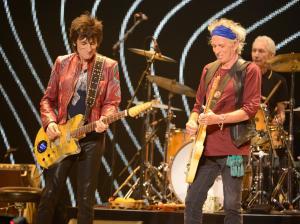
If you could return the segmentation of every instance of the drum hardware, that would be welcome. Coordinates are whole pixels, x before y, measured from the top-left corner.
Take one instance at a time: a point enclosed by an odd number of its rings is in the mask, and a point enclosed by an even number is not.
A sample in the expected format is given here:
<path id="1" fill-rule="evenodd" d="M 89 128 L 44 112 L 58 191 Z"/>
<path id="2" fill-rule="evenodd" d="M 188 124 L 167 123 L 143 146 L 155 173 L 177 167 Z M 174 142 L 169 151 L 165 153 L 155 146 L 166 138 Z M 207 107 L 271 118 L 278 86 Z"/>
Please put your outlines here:
<path id="1" fill-rule="evenodd" d="M 300 194 L 297 195 L 291 202 L 290 204 L 288 201 L 288 188 L 285 192 L 283 188 L 285 187 L 287 177 L 288 177 L 289 168 L 285 168 L 287 169 L 283 169 L 283 171 L 279 179 L 277 184 L 274 189 L 271 195 L 271 201 L 274 207 L 280 210 L 291 210 L 290 206 L 294 206 L 296 203 L 296 202 L 300 200 Z M 298 182 L 298 188 L 300 185 L 300 173 L 295 169 L 293 169 L 293 174 L 296 178 Z"/>
<path id="2" fill-rule="evenodd" d="M 150 203 L 157 203 L 161 201 L 162 200 L 162 196 L 161 192 L 162 192 L 161 180 L 162 175 L 158 169 L 154 166 L 153 166 L 148 163 L 145 164 L 146 170 L 146 177 L 144 182 L 142 183 L 144 192 L 143 193 L 143 200 L 147 201 L 148 205 Z M 140 182 L 140 176 L 135 182 L 133 185 L 130 185 L 129 184 L 130 188 L 127 192 L 124 197 L 125 199 L 130 197 L 134 192 L 135 191 L 140 189 L 138 189 Z M 129 183 L 129 182 L 133 175 L 134 174 L 140 169 L 139 165 L 134 171 L 132 174 L 130 174 L 123 184 L 116 191 L 113 196 L 115 197 L 122 187 Z"/>
<path id="3" fill-rule="evenodd" d="M 191 88 L 179 83 L 175 81 L 177 80 L 172 80 L 167 78 L 155 75 L 147 75 L 147 79 L 151 82 L 153 82 L 155 83 L 162 88 L 163 88 L 167 90 L 172 93 L 183 95 L 185 95 L 189 97 L 194 97 L 196 96 L 196 92 Z"/>
<path id="4" fill-rule="evenodd" d="M 278 55 L 269 60 L 268 61 L 269 64 L 272 71 L 286 73 L 290 73 L 300 72 L 300 53 L 287 53 L 289 54 L 284 54 Z"/>
<path id="5" fill-rule="evenodd" d="M 139 186 L 139 194 L 138 199 L 149 199 L 148 194 L 146 187 L 150 185 L 148 184 L 145 187 L 145 183 L 148 183 L 147 177 L 147 168 L 146 163 L 148 163 L 149 152 L 153 150 L 153 142 L 149 136 L 152 136 L 152 131 L 150 125 L 150 113 L 149 110 L 146 114 L 144 121 L 144 146 L 141 150 L 141 159 L 139 171 L 140 171 L 140 176 L 138 180 Z M 143 55 L 147 58 L 147 63 L 146 67 L 141 76 L 139 80 L 136 88 L 131 98 L 128 103 L 127 108 L 130 108 L 144 80 L 146 81 L 147 91 L 147 100 L 151 100 L 151 86 L 150 82 L 145 79 L 146 75 L 150 75 L 150 69 L 155 60 L 158 60 L 170 62 L 167 57 L 163 56 L 156 50 L 152 52 L 138 49 L 128 49 L 136 54 Z M 131 189 L 137 189 L 135 187 Z M 153 37 L 152 40 L 153 42 Z M 133 184 L 136 185 L 138 184 Z"/>
<path id="6" fill-rule="evenodd" d="M 255 179 L 255 192 L 252 192 L 248 198 L 246 200 L 243 207 L 248 210 L 250 210 L 267 205 L 269 204 L 267 196 L 267 194 L 263 189 L 263 179 L 264 181 L 263 172 L 263 160 L 264 156 L 268 156 L 269 154 L 261 150 L 259 146 L 255 146 L 259 149 L 254 150 L 252 150 L 256 152 L 252 152 L 252 157 L 257 156 L 258 156 L 258 162 L 256 174 Z"/>
<path id="7" fill-rule="evenodd" d="M 287 147 L 288 157 L 288 166 L 287 171 L 286 169 L 287 174 L 283 173 L 282 181 L 287 180 L 287 203 L 288 205 L 286 210 L 288 212 L 293 210 L 292 198 L 293 196 L 292 183 L 292 179 L 295 172 L 295 162 L 293 157 L 294 151 L 293 147 L 294 147 L 293 125 L 294 119 L 294 110 L 295 100 L 294 96 L 295 82 L 295 73 L 300 71 L 300 53 L 292 53 L 288 54 L 277 55 L 270 60 L 268 62 L 272 71 L 290 73 L 291 75 L 290 99 L 289 102 L 290 109 L 289 114 L 289 135 Z M 282 184 L 281 182 L 281 188 Z"/>
<path id="8" fill-rule="evenodd" d="M 126 193 L 124 197 L 125 199 L 129 198 L 136 190 L 138 192 L 139 196 L 142 195 L 142 199 L 148 200 L 148 203 L 156 201 L 161 198 L 161 193 L 162 189 L 161 184 L 162 175 L 159 169 L 152 165 L 152 161 L 153 159 L 151 155 L 153 153 L 148 150 L 144 148 L 150 143 L 154 141 L 154 138 L 156 138 L 156 134 L 158 130 L 158 128 L 155 129 L 151 129 L 151 133 L 146 133 L 146 141 L 142 147 L 137 152 L 129 162 L 127 166 L 123 168 L 119 175 L 120 177 L 124 173 L 127 168 L 138 158 L 142 160 L 141 152 L 145 151 L 145 158 L 143 162 L 144 170 L 144 180 L 145 181 L 141 182 L 141 164 L 135 168 L 133 172 L 129 175 L 116 191 L 114 192 L 112 198 L 116 197 L 119 192 L 126 186 L 129 186 L 129 190 Z M 137 172 L 140 172 L 140 177 L 136 179 L 132 185 L 130 181 L 133 179 Z M 142 183 L 142 188 L 139 187 Z M 141 189 L 144 192 L 140 192 Z"/>
<path id="9" fill-rule="evenodd" d="M 300 112 L 300 107 L 297 107 L 296 109 L 295 107 L 293 111 L 296 112 Z M 287 112 L 288 112 L 291 110 L 289 109 L 284 110 Z"/>
<path id="10" fill-rule="evenodd" d="M 176 80 L 171 80 L 167 78 L 161 77 L 159 76 L 147 75 L 147 79 L 151 82 L 155 83 L 160 87 L 165 89 L 168 90 L 168 103 L 167 112 L 166 129 L 165 136 L 164 153 L 164 157 L 163 162 L 161 166 L 163 173 L 164 177 L 163 178 L 163 202 L 170 202 L 174 199 L 172 198 L 167 197 L 167 192 L 169 188 L 168 183 L 167 175 L 168 169 L 168 154 L 169 142 L 171 127 L 171 121 L 173 117 L 173 113 L 171 109 L 172 108 L 171 103 L 174 94 L 178 94 L 182 95 L 183 94 L 190 97 L 195 97 L 196 94 L 194 90 L 184 85 L 177 83 Z"/>
<path id="11" fill-rule="evenodd" d="M 167 62 L 175 63 L 177 62 L 173 59 L 169 57 L 162 55 L 162 54 L 152 50 L 150 51 L 145 50 L 141 49 L 133 48 L 128 48 L 128 50 L 134 53 L 145 57 L 149 59 L 152 59 Z"/>

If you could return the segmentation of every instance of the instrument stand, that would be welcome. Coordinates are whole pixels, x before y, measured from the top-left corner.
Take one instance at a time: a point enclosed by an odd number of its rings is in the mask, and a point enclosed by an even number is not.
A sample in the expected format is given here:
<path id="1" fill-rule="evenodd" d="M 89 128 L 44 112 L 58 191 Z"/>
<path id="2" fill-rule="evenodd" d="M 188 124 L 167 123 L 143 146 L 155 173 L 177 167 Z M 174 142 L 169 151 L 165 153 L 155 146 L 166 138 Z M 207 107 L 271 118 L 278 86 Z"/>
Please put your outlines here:
<path id="1" fill-rule="evenodd" d="M 138 198 L 147 200 L 150 202 L 154 201 L 157 197 L 161 199 L 161 189 L 160 184 L 162 175 L 159 170 L 148 162 L 144 162 L 144 163 L 140 165 L 136 167 L 133 171 L 113 194 L 113 197 L 116 197 L 119 192 L 126 186 L 128 186 L 131 188 L 125 194 L 124 198 L 129 198 L 135 191 L 139 194 Z M 140 152 L 145 151 L 145 147 L 156 138 L 157 128 L 153 129 L 151 133 L 147 138 L 144 145 L 138 151 L 134 156 L 127 166 L 120 172 L 119 177 L 134 160 L 139 157 L 142 160 Z M 130 182 L 135 176 L 137 173 L 142 171 L 141 168 L 143 164 L 145 168 L 144 172 L 145 178 L 143 182 L 141 178 L 142 174 L 140 173 L 140 177 L 136 179 L 132 185 Z M 151 183 L 154 179 L 155 183 Z M 142 188 L 138 187 L 142 184 Z M 141 189 L 143 190 L 141 193 Z"/>
<path id="2" fill-rule="evenodd" d="M 161 167 L 162 167 L 163 171 L 163 203 L 169 202 L 168 201 L 167 192 L 169 185 L 167 177 L 167 174 L 169 167 L 168 168 L 167 158 L 168 153 L 167 155 L 168 146 L 170 135 L 171 121 L 173 117 L 173 114 L 171 110 L 171 101 L 174 95 L 169 90 L 168 97 L 168 104 L 167 117 L 166 130 L 165 135 L 164 154 L 163 163 Z M 174 82 L 176 82 L 175 79 Z"/>
<path id="3" fill-rule="evenodd" d="M 294 92 L 295 84 L 294 71 L 292 71 L 291 74 L 291 79 L 290 98 L 289 105 L 290 103 L 289 122 L 289 135 L 287 147 L 288 157 L 288 167 L 282 174 L 277 185 L 273 191 L 271 200 L 272 202 L 280 205 L 286 209 L 282 212 L 291 213 L 299 212 L 298 210 L 294 210 L 294 206 L 293 205 L 299 198 L 295 201 L 295 198 L 293 201 L 292 177 L 295 175 L 299 177 L 300 174 L 295 170 L 295 162 L 293 157 L 294 151 L 293 147 L 294 147 L 293 125 L 294 119 L 294 104 L 295 106 Z M 286 201 L 281 204 L 280 202 L 276 200 L 276 197 L 280 191 L 283 192 L 282 188 L 285 180 L 287 181 L 287 194 Z"/>
<path id="4" fill-rule="evenodd" d="M 269 154 L 264 153 L 259 146 L 255 146 L 258 150 L 258 154 L 257 152 L 258 157 L 258 161 L 257 179 L 256 186 L 255 188 L 256 192 L 254 195 L 250 195 L 248 200 L 246 201 L 250 201 L 246 204 L 247 209 L 251 210 L 252 211 L 258 211 L 258 210 L 262 212 L 267 213 L 269 212 L 270 208 L 268 201 L 267 194 L 263 189 L 263 179 L 264 181 L 263 174 L 263 157 Z"/>
<path id="5" fill-rule="evenodd" d="M 150 128 L 150 112 L 146 112 L 146 117 L 144 120 L 144 146 L 142 149 L 141 154 L 140 169 L 139 188 L 139 198 L 142 199 L 148 199 L 147 193 L 147 189 L 149 185 L 149 182 L 147 174 L 148 173 L 147 169 L 149 169 L 149 164 L 148 157 L 149 149 L 153 147 L 151 141 L 148 141 L 152 139 L 153 138 L 149 138 L 149 134 L 151 136 L 152 131 Z M 155 60 L 155 56 L 157 55 L 157 52 L 154 53 L 150 59 L 147 60 L 147 65 L 140 78 L 138 82 L 138 84 L 127 106 L 128 110 L 131 106 L 136 96 L 138 91 L 140 88 L 142 83 L 146 76 L 150 74 L 150 70 L 151 66 Z M 147 101 L 150 101 L 151 97 L 151 85 L 148 80 L 147 83 Z M 150 164 L 152 168 L 152 164 Z"/>

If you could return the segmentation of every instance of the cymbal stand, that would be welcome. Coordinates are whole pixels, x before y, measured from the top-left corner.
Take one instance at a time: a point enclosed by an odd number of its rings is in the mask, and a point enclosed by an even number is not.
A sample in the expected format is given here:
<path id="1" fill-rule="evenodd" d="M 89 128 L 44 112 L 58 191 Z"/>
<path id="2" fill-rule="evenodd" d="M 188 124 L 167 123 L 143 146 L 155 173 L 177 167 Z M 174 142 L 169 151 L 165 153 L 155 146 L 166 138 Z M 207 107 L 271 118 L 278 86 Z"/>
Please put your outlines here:
<path id="1" fill-rule="evenodd" d="M 287 179 L 287 195 L 284 208 L 285 206 L 287 212 L 294 210 L 293 205 L 296 201 L 292 199 L 293 196 L 292 181 L 293 172 L 298 178 L 300 174 L 295 170 L 295 162 L 293 157 L 294 151 L 293 147 L 294 147 L 293 125 L 294 119 L 294 104 L 295 106 L 294 92 L 295 84 L 294 71 L 292 71 L 291 74 L 291 80 L 290 97 L 289 106 L 290 104 L 289 119 L 289 135 L 287 144 L 288 160 L 288 169 L 284 170 L 279 180 L 280 180 L 274 190 L 272 194 L 271 202 L 272 201 L 276 201 L 276 197 L 283 186 L 285 179 Z"/>
<path id="2" fill-rule="evenodd" d="M 294 119 L 293 112 L 295 103 L 294 94 L 294 89 L 295 87 L 294 80 L 295 82 L 294 73 L 293 71 L 291 74 L 291 80 L 290 99 L 290 110 L 289 117 L 290 115 L 289 126 L 289 139 L 288 143 L 289 143 L 287 148 L 288 152 L 288 172 L 287 176 L 288 186 L 288 193 L 287 197 L 289 205 L 289 209 L 292 209 L 292 184 L 292 171 L 294 163 L 293 155 L 294 153 L 293 145 L 294 145 L 293 126 Z"/>
<path id="3" fill-rule="evenodd" d="M 152 175 L 156 175 L 154 178 L 157 183 L 157 176 L 160 177 L 162 176 L 157 168 L 156 168 L 152 166 L 147 162 L 145 162 L 145 164 L 141 164 L 134 169 L 133 171 L 113 194 L 113 197 L 116 197 L 119 192 L 126 186 L 129 186 L 130 188 L 125 195 L 124 198 L 126 198 L 130 197 L 135 190 L 138 190 L 139 184 L 141 183 L 141 179 L 140 177 L 136 179 L 134 183 L 132 185 L 130 182 L 136 174 L 137 172 L 141 172 L 141 170 L 142 165 L 143 165 L 148 169 L 144 172 L 148 174 L 150 173 L 142 184 L 143 184 L 143 192 L 141 192 L 145 195 L 150 195 L 149 190 L 146 188 L 151 187 L 152 191 L 153 192 L 158 191 L 153 186 L 149 186 L 152 182 L 146 179 L 150 179 L 154 176 Z M 142 153 L 145 149 L 144 148 L 150 143 L 148 142 L 152 142 L 156 135 L 158 128 L 152 130 L 151 134 L 147 136 L 147 138 L 144 144 L 137 152 L 130 161 L 126 167 L 120 172 L 119 177 L 123 174 L 130 164 L 132 164 L 134 160 L 138 157 L 142 160 L 141 155 L 141 151 Z M 148 196 L 144 198 L 148 199 Z"/>
<path id="4" fill-rule="evenodd" d="M 148 111 L 144 120 L 144 133 L 145 131 L 144 140 L 145 146 L 143 150 L 142 148 L 141 154 L 141 158 L 140 167 L 141 165 L 140 174 L 139 185 L 140 189 L 140 193 L 139 198 L 143 198 L 143 194 L 145 191 L 143 183 L 146 178 L 145 165 L 147 157 L 148 158 L 147 154 L 149 150 L 149 142 L 147 142 L 147 135 L 149 135 L 150 125 L 149 126 L 150 120 L 150 112 Z M 147 60 L 147 65 L 140 78 L 138 82 L 138 84 L 134 92 L 134 93 L 128 103 L 127 108 L 128 109 L 130 108 L 140 88 L 142 83 L 146 76 L 146 75 L 150 74 L 150 70 L 151 66 L 155 60 L 155 55 L 156 57 L 157 52 L 154 53 L 150 59 Z M 151 84 L 147 81 L 146 80 L 147 86 L 147 100 L 150 101 L 151 97 Z"/>
<path id="5" fill-rule="evenodd" d="M 266 199 L 266 193 L 263 189 L 263 157 L 268 154 L 263 152 L 259 146 L 255 146 L 258 150 L 258 154 L 257 152 L 258 158 L 258 164 L 256 174 L 257 179 L 256 188 L 256 192 L 249 201 L 247 205 L 247 208 L 252 208 L 256 206 L 254 205 L 264 205 L 269 203 L 263 200 Z"/>
<path id="6" fill-rule="evenodd" d="M 171 110 L 171 101 L 173 96 L 174 96 L 172 92 L 169 91 L 168 96 L 168 106 L 167 115 L 166 128 L 165 137 L 164 152 L 163 165 L 162 163 L 163 173 L 163 201 L 164 203 L 168 201 L 168 197 L 167 193 L 169 182 L 168 184 L 167 175 L 168 169 L 167 156 L 168 146 L 170 135 L 171 123 L 172 117 L 173 119 L 173 114 Z M 176 82 L 175 79 L 174 82 Z"/>

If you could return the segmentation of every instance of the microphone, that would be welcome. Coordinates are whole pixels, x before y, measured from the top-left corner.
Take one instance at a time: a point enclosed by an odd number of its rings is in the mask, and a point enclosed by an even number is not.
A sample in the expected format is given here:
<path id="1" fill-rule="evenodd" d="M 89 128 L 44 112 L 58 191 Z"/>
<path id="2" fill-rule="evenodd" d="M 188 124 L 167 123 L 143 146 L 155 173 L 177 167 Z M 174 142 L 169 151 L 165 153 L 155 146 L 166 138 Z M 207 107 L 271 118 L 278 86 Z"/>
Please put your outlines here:
<path id="1" fill-rule="evenodd" d="M 158 44 L 156 39 L 155 38 L 151 38 L 153 39 L 154 46 L 154 50 L 160 57 L 161 55 L 161 51 Z"/>
<path id="2" fill-rule="evenodd" d="M 148 18 L 144 13 L 140 12 L 135 14 L 134 15 L 135 20 L 148 20 Z"/>
<path id="3" fill-rule="evenodd" d="M 124 34 L 123 38 L 119 40 L 114 44 L 112 48 L 113 52 L 114 56 L 116 52 L 119 48 L 121 43 L 125 41 L 128 37 L 140 23 L 146 20 L 148 20 L 148 17 L 144 14 L 141 12 L 134 14 L 134 23 L 132 27 Z"/>

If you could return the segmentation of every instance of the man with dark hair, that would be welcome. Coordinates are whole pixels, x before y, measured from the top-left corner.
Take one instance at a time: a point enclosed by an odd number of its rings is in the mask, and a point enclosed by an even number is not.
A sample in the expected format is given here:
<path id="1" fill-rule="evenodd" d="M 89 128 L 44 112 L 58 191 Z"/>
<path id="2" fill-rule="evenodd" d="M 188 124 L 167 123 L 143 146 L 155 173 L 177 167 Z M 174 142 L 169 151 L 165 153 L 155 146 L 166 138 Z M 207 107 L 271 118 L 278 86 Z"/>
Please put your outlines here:
<path id="1" fill-rule="evenodd" d="M 103 120 L 106 117 L 117 112 L 121 97 L 119 78 L 118 65 L 116 61 L 101 55 L 97 53 L 97 48 L 101 45 L 102 39 L 102 22 L 86 13 L 72 20 L 70 31 L 70 38 L 73 47 L 74 53 L 58 57 L 52 69 L 51 76 L 45 93 L 40 103 L 41 118 L 43 127 L 46 132 L 49 139 L 53 140 L 62 135 L 58 125 L 63 125 L 71 118 L 79 114 L 85 115 L 85 123 L 96 121 L 96 129 L 78 141 L 81 149 L 79 154 L 69 156 L 58 163 L 51 166 L 46 171 L 46 184 L 38 208 L 37 223 L 59 223 L 53 218 L 55 210 L 58 205 L 67 176 L 75 162 L 77 163 L 76 175 L 78 180 L 77 184 L 78 224 L 91 224 L 93 221 L 94 212 L 93 210 L 98 173 L 100 166 L 101 157 L 103 153 L 105 145 L 105 132 L 108 126 Z M 94 82 L 94 77 L 98 77 L 98 82 Z M 95 97 L 92 96 L 91 92 L 96 92 Z M 98 66 L 99 70 L 94 68 Z"/>

